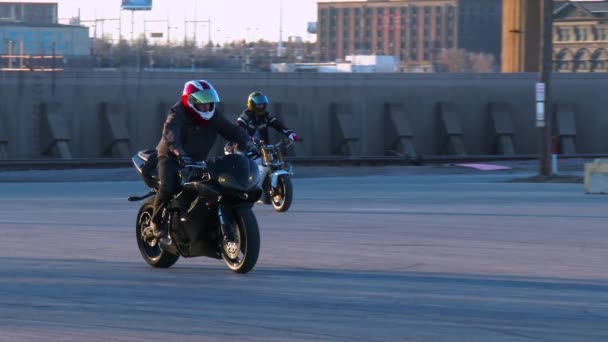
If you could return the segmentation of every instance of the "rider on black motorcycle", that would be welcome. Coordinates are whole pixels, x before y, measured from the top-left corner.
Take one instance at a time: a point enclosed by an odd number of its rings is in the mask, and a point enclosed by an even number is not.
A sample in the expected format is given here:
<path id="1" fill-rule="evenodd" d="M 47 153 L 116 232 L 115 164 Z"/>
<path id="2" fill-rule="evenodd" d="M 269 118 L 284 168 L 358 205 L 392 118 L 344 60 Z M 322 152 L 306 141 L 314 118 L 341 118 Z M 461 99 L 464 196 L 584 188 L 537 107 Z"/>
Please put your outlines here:
<path id="1" fill-rule="evenodd" d="M 178 173 L 181 166 L 192 162 L 205 160 L 216 139 L 218 134 L 230 141 L 235 141 L 241 150 L 245 150 L 249 153 L 256 153 L 257 147 L 251 143 L 247 134 L 220 114 L 216 107 L 220 100 L 216 91 L 209 81 L 199 80 L 193 80 L 185 83 L 181 100 L 170 109 L 164 125 L 160 141 L 156 148 L 158 152 L 158 171 L 160 182 L 160 188 L 155 198 L 154 205 L 155 209 L 152 218 L 152 227 L 154 236 L 159 237 L 160 242 L 166 244 L 172 243 L 168 234 L 168 227 L 162 224 L 162 211 L 173 195 L 179 191 Z M 230 232 L 225 236 L 228 240 L 235 239 L 235 232 Z"/>

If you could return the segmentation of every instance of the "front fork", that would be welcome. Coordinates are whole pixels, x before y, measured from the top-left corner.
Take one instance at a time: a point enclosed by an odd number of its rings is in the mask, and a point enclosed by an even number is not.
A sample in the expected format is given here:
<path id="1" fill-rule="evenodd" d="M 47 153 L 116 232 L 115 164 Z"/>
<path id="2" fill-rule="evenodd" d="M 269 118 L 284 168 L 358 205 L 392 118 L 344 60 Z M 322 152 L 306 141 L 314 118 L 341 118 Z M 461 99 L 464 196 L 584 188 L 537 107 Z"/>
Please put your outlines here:
<path id="1" fill-rule="evenodd" d="M 232 218 L 230 217 L 227 218 L 224 213 L 225 209 L 225 208 L 222 202 L 222 195 L 218 200 L 218 206 L 217 213 L 220 225 L 220 226 L 222 237 L 226 236 L 226 233 L 230 231 L 234 222 L 232 222 Z"/>
<path id="2" fill-rule="evenodd" d="M 218 204 L 218 208 L 217 213 L 220 225 L 222 236 L 224 236 L 226 232 L 230 229 L 229 222 L 227 225 L 224 215 L 223 210 L 224 212 L 224 207 L 220 200 Z"/>

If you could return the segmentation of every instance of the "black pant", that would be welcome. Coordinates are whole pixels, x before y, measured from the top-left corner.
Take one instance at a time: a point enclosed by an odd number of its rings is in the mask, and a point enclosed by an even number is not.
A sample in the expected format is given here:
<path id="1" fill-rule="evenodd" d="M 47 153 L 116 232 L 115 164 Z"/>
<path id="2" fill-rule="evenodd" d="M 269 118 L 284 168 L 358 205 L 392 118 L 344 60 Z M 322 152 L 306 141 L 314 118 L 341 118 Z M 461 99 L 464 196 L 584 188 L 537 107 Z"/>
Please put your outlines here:
<path id="1" fill-rule="evenodd" d="M 178 177 L 179 167 L 177 160 L 172 158 L 163 157 L 159 157 L 157 166 L 160 183 L 160 188 L 155 198 L 154 205 L 155 209 L 151 219 L 154 223 L 161 227 L 162 216 L 162 212 L 173 196 L 179 189 L 179 181 Z"/>

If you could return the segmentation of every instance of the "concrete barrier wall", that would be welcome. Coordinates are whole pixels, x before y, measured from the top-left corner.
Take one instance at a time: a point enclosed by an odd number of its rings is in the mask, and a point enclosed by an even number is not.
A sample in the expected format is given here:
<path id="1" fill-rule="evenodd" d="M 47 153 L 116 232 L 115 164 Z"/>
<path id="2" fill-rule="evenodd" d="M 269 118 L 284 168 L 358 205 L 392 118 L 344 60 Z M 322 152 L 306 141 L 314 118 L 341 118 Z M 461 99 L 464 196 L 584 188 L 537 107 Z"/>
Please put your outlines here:
<path id="1" fill-rule="evenodd" d="M 514 151 L 518 154 L 530 154 L 538 152 L 538 130 L 535 126 L 534 93 L 535 74 L 330 74 L 286 73 L 245 73 L 135 72 L 106 71 L 98 72 L 28 73 L 0 72 L 0 122 L 3 126 L 8 159 L 42 158 L 40 139 L 41 103 L 56 102 L 61 105 L 71 138 L 68 144 L 74 158 L 101 158 L 102 144 L 107 143 L 99 103 L 113 104 L 125 111 L 131 152 L 155 146 L 160 136 L 160 129 L 166 109 L 179 99 L 184 82 L 190 79 L 206 79 L 213 83 L 219 92 L 227 117 L 234 121 L 245 105 L 247 95 L 256 89 L 269 95 L 271 102 L 290 104 L 284 108 L 296 108 L 297 113 L 280 113 L 289 128 L 293 128 L 304 141 L 298 149 L 298 156 L 331 156 L 332 116 L 330 112 L 331 103 L 351 105 L 354 133 L 360 135 L 355 155 L 378 156 L 385 154 L 385 103 L 403 104 L 414 135 L 413 140 L 417 153 L 425 155 L 441 154 L 440 103 L 451 103 L 458 113 L 464 137 L 464 147 L 468 155 L 495 153 L 495 132 L 489 111 L 490 103 L 507 103 L 512 111 Z M 608 75 L 592 74 L 554 74 L 553 99 L 555 103 L 569 103 L 574 106 L 576 123 L 576 152 L 581 153 L 608 153 L 608 140 L 605 133 L 608 126 Z"/>

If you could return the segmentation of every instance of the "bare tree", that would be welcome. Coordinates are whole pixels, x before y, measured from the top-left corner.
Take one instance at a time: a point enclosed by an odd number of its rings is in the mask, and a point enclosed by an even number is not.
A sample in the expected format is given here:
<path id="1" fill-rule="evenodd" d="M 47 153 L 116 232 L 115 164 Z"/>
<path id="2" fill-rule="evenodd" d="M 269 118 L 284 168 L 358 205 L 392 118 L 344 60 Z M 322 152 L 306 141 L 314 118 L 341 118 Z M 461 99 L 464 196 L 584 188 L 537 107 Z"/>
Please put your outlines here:
<path id="1" fill-rule="evenodd" d="M 438 72 L 476 72 L 480 73 L 487 72 L 492 72 L 496 71 L 496 61 L 493 55 L 481 53 L 470 53 L 463 49 L 451 48 L 453 49 L 442 49 L 439 53 L 435 61 L 435 64 Z"/>
<path id="2" fill-rule="evenodd" d="M 254 42 L 247 42 L 243 40 L 236 40 L 222 45 L 210 42 L 197 47 L 190 41 L 170 45 L 158 44 L 150 45 L 141 35 L 133 45 L 125 40 L 115 42 L 106 38 L 92 40 L 92 57 L 80 64 L 101 67 L 112 67 L 127 68 L 137 66 L 147 66 L 153 62 L 155 68 L 191 68 L 238 69 L 240 60 L 248 60 L 249 70 L 270 71 L 270 64 L 277 62 L 276 51 L 277 43 L 260 39 Z M 300 42 L 296 44 L 286 44 L 284 61 L 313 61 L 315 57 L 315 43 L 309 42 Z"/>
<path id="3" fill-rule="evenodd" d="M 494 57 L 492 54 L 476 53 L 469 53 L 469 59 L 472 72 L 483 73 L 496 72 L 496 62 Z"/>
<path id="4" fill-rule="evenodd" d="M 453 48 L 449 49 L 442 49 L 437 56 L 435 63 L 439 72 L 465 72 L 468 68 L 468 60 L 466 51 L 462 49 Z"/>

